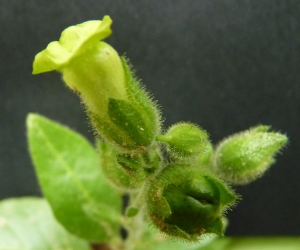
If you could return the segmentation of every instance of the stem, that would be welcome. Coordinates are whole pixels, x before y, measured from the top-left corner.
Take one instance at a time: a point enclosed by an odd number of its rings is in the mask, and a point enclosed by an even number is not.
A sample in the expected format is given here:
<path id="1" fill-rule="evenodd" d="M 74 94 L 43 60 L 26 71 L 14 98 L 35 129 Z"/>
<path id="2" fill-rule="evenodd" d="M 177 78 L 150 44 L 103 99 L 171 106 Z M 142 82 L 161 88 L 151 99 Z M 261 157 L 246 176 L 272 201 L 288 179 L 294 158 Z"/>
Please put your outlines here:
<path id="1" fill-rule="evenodd" d="M 125 227 L 128 233 L 128 237 L 126 239 L 124 243 L 124 250 L 133 250 L 143 234 L 145 225 L 145 208 L 142 203 L 145 186 L 144 184 L 139 191 L 139 192 L 134 194 L 130 194 L 130 200 L 129 207 L 132 207 L 139 208 L 138 214 L 136 216 L 128 218 L 127 216 L 125 219 Z"/>

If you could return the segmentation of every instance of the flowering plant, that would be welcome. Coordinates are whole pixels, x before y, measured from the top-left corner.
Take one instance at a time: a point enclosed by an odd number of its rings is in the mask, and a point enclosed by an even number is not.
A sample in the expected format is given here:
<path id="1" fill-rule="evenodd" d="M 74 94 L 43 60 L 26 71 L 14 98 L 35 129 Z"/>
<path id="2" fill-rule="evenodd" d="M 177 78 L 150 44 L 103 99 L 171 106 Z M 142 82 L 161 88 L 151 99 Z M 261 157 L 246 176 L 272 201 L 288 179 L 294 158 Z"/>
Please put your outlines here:
<path id="1" fill-rule="evenodd" d="M 4 243 L 0 243 L 0 249 L 28 247 L 30 249 L 113 249 L 205 249 L 205 242 L 211 241 L 217 236 L 223 236 L 227 224 L 226 213 L 237 203 L 238 197 L 231 185 L 246 184 L 262 176 L 274 161 L 274 156 L 287 144 L 287 137 L 280 133 L 271 131 L 269 126 L 260 125 L 227 138 L 215 146 L 211 144 L 208 134 L 204 129 L 190 122 L 181 122 L 173 125 L 167 130 L 162 129 L 161 113 L 158 106 L 136 77 L 128 60 L 120 55 L 108 44 L 102 41 L 112 33 L 110 28 L 112 21 L 109 16 L 105 16 L 102 21 L 88 21 L 64 30 L 59 41 L 51 42 L 46 49 L 36 55 L 33 65 L 33 75 L 54 70 L 60 72 L 67 86 L 80 97 L 95 132 L 95 146 L 91 145 L 85 138 L 68 128 L 37 114 L 29 114 L 27 118 L 28 141 L 31 155 L 45 199 L 31 198 L 3 201 L 0 205 L 0 212 L 10 219 L 21 211 L 23 215 L 17 220 L 20 224 L 28 222 L 32 230 L 16 229 L 27 235 L 25 241 L 15 241 L 9 229 L 16 225 L 14 220 L 0 220 L 0 235 L 4 235 Z M 128 205 L 124 207 L 121 202 L 128 199 Z M 47 230 L 46 236 L 41 235 L 43 230 Z M 182 241 L 171 241 L 178 238 Z M 190 246 L 187 242 L 196 243 Z"/>

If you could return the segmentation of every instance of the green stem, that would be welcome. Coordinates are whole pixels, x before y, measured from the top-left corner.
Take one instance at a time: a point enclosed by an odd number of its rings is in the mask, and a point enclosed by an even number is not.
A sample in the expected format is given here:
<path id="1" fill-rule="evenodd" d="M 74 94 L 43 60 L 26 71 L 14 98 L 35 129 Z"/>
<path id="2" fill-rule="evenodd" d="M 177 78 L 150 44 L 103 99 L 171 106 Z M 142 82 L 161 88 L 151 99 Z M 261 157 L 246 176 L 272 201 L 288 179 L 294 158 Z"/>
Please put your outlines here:
<path id="1" fill-rule="evenodd" d="M 145 185 L 143 185 L 139 191 L 139 192 L 134 194 L 130 194 L 130 200 L 129 207 L 134 207 L 139 209 L 139 210 L 136 216 L 128 218 L 129 217 L 125 217 L 125 221 L 124 225 L 128 233 L 128 235 L 124 243 L 123 249 L 126 250 L 132 250 L 135 248 L 136 244 L 140 239 L 144 231 L 145 223 L 145 208 L 142 203 L 144 193 Z"/>

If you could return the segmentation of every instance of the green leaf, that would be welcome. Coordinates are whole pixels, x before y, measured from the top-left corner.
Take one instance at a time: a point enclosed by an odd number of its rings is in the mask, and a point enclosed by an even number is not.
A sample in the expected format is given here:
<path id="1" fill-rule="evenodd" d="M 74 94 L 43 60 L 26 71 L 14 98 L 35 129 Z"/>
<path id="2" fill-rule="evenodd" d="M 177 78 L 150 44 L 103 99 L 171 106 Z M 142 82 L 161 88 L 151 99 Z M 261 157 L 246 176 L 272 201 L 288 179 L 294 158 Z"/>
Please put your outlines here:
<path id="1" fill-rule="evenodd" d="M 161 235 L 155 234 L 149 230 L 148 230 L 137 244 L 136 248 L 133 250 L 170 250 L 168 249 L 177 250 L 298 250 L 300 245 L 300 237 L 233 237 L 235 238 L 227 237 L 219 238 L 215 237 L 208 237 L 200 239 L 199 243 L 195 244 L 188 244 L 184 242 L 176 241 L 167 239 Z"/>
<path id="2" fill-rule="evenodd" d="M 83 240 L 76 237 L 65 230 L 55 219 L 48 204 L 44 199 L 32 197 L 27 198 L 9 199 L 0 202 L 0 250 L 60 250 L 90 250 L 89 244 Z"/>
<path id="3" fill-rule="evenodd" d="M 120 221 L 121 207 L 121 196 L 106 181 L 101 171 L 99 158 L 94 149 L 84 137 L 65 127 L 36 114 L 30 114 L 27 119 L 28 136 L 31 156 L 33 160 L 38 178 L 44 194 L 51 206 L 56 217 L 68 231 L 76 235 L 91 241 L 101 242 L 118 235 Z"/>
<path id="4" fill-rule="evenodd" d="M 221 238 L 217 239 L 210 244 L 206 245 L 202 247 L 200 246 L 194 250 L 298 250 L 300 245 L 300 237 L 256 237 L 230 238 L 224 237 L 226 238 Z"/>
<path id="5" fill-rule="evenodd" d="M 204 246 L 210 245 L 217 237 L 216 235 L 212 235 L 201 238 L 199 238 L 199 242 L 191 244 L 192 243 L 187 243 L 183 241 L 166 238 L 164 235 L 160 234 L 154 230 L 149 228 L 146 228 L 144 233 L 136 243 L 134 250 L 171 250 L 202 250 L 202 246 L 204 250 Z"/>

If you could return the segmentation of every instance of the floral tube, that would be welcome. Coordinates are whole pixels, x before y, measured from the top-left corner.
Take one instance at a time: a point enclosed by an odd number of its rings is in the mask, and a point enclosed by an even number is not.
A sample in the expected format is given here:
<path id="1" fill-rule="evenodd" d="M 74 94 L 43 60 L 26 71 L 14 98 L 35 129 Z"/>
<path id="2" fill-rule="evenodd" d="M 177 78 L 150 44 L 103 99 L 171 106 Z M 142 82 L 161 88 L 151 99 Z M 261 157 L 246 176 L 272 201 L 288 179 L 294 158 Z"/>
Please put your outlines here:
<path id="1" fill-rule="evenodd" d="M 37 74 L 54 70 L 61 72 L 64 80 L 68 87 L 76 92 L 82 99 L 87 111 L 96 130 L 103 138 L 120 149 L 127 151 L 146 149 L 153 142 L 160 129 L 159 112 L 149 96 L 141 87 L 139 83 L 132 73 L 125 59 L 119 56 L 117 52 L 109 45 L 101 40 L 109 36 L 112 32 L 110 28 L 112 21 L 109 16 L 105 16 L 102 21 L 88 21 L 78 25 L 69 27 L 63 31 L 60 40 L 52 42 L 48 45 L 46 49 L 37 54 L 33 66 L 33 74 Z"/>

